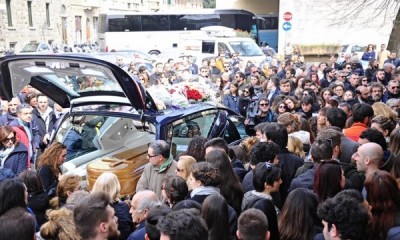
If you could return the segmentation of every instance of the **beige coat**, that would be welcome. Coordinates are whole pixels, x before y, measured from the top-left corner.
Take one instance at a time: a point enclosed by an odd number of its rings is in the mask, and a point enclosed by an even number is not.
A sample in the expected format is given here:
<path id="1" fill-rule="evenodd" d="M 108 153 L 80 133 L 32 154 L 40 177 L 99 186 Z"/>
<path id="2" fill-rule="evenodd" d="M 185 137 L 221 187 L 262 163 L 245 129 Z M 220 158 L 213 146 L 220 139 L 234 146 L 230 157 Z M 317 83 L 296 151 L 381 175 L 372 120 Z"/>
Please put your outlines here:
<path id="1" fill-rule="evenodd" d="M 161 192 L 162 183 L 165 177 L 168 176 L 176 176 L 176 172 L 175 171 L 177 167 L 177 164 L 175 160 L 172 160 L 171 164 L 168 166 L 167 170 L 162 172 L 163 173 L 159 173 L 159 167 L 155 167 L 148 163 L 145 167 L 144 171 L 141 176 L 136 187 L 136 192 L 140 191 L 141 190 L 150 190 L 155 192 L 159 199 L 159 200 L 163 200 Z"/>

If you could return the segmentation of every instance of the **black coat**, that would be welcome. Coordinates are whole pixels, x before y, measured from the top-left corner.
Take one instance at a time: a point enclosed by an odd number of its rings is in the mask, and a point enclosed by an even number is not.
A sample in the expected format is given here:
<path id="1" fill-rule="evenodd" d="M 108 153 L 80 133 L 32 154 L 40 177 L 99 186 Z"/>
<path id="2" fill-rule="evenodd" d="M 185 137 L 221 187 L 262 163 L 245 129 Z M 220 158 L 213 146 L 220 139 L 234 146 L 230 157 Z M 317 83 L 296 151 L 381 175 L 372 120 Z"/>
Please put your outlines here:
<path id="1" fill-rule="evenodd" d="M 46 210 L 50 208 L 49 202 L 49 198 L 47 194 L 43 189 L 42 191 L 34 192 L 28 194 L 28 207 L 34 212 L 38 225 L 40 226 L 47 221 L 46 216 Z"/>

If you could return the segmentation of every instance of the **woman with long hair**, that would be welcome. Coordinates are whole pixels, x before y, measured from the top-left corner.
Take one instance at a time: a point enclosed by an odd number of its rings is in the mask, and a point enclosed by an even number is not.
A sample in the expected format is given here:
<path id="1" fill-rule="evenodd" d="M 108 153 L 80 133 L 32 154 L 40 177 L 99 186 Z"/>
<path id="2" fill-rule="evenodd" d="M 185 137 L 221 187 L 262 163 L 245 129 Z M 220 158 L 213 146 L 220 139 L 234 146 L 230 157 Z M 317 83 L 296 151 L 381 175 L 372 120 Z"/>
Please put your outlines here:
<path id="1" fill-rule="evenodd" d="M 345 180 L 344 173 L 338 161 L 334 160 L 330 160 L 326 161 L 322 161 L 317 168 L 314 177 L 314 191 L 317 195 L 320 202 L 324 202 L 327 198 L 331 198 L 333 197 L 342 190 L 344 189 L 345 185 Z"/>
<path id="2" fill-rule="evenodd" d="M 6 125 L 0 128 L 0 169 L 5 168 L 9 169 L 15 174 L 19 174 L 27 169 L 28 165 L 28 151 L 26 146 L 18 141 L 16 137 L 16 133 L 12 127 Z"/>
<path id="3" fill-rule="evenodd" d="M 222 196 L 224 196 L 229 205 L 234 208 L 238 215 L 241 211 L 241 207 L 243 196 L 243 192 L 242 185 L 233 171 L 230 160 L 227 154 L 222 150 L 214 150 L 205 155 L 206 162 L 213 164 L 219 171 L 222 180 L 219 186 Z"/>
<path id="4" fill-rule="evenodd" d="M 49 202 L 49 198 L 47 194 L 44 190 L 39 176 L 36 171 L 30 170 L 26 170 L 20 174 L 19 178 L 24 182 L 28 192 L 28 207 L 34 212 L 38 225 L 40 226 L 47 221 L 46 216 L 46 212 L 50 207 Z"/>
<path id="5" fill-rule="evenodd" d="M 132 217 L 128 210 L 130 210 L 128 206 L 125 202 L 121 200 L 120 192 L 121 190 L 121 186 L 119 181 L 117 177 L 114 173 L 108 172 L 103 172 L 97 179 L 94 184 L 91 192 L 105 192 L 109 196 L 111 204 L 115 211 L 115 215 L 118 219 L 118 229 L 121 233 L 121 239 L 127 239 L 133 230 L 133 226 Z"/>
<path id="6" fill-rule="evenodd" d="M 194 136 L 190 141 L 187 148 L 186 152 L 181 155 L 186 155 L 191 156 L 198 162 L 203 162 L 205 157 L 205 150 L 204 145 L 208 140 L 208 139 L 202 136 Z"/>
<path id="7" fill-rule="evenodd" d="M 285 102 L 285 101 L 282 100 L 280 101 L 276 104 L 274 109 L 274 113 L 279 116 L 284 113 L 288 112 L 288 107 Z"/>
<path id="8" fill-rule="evenodd" d="M 26 187 L 22 180 L 18 178 L 14 178 L 12 179 L 7 179 L 1 182 L 0 183 L 0 215 L 2 215 L 6 212 L 12 208 L 19 207 L 26 209 L 27 209 L 28 192 Z"/>
<path id="9" fill-rule="evenodd" d="M 41 179 L 44 188 L 49 195 L 50 196 L 55 194 L 55 191 L 58 184 L 59 179 L 62 174 L 60 167 L 66 159 L 67 151 L 67 147 L 63 143 L 55 142 L 48 147 L 43 153 L 40 158 L 36 167 L 38 173 Z"/>
<path id="10" fill-rule="evenodd" d="M 369 239 L 386 239 L 389 229 L 395 226 L 400 226 L 400 192 L 395 178 L 385 171 L 379 170 L 368 176 L 365 182 L 365 187 L 367 194 L 367 199 L 366 199 L 371 206 L 372 217 L 370 223 L 368 235 Z"/>
<path id="11" fill-rule="evenodd" d="M 370 59 L 369 62 L 367 69 L 365 71 L 365 75 L 367 78 L 369 83 L 370 81 L 371 83 L 372 79 L 376 76 L 376 71 L 377 71 L 379 67 L 378 65 L 378 61 L 375 59 Z"/>
<path id="12" fill-rule="evenodd" d="M 233 239 L 233 236 L 230 236 L 228 229 L 229 229 L 229 218 L 228 205 L 225 199 L 221 195 L 217 194 L 212 194 L 205 199 L 202 205 L 201 214 L 206 222 L 208 229 L 208 240 L 226 240 Z"/>
<path id="13" fill-rule="evenodd" d="M 376 58 L 376 54 L 374 50 L 374 46 L 372 44 L 368 44 L 367 48 L 366 49 L 361 58 L 361 60 L 368 61 L 375 60 Z"/>
<path id="14" fill-rule="evenodd" d="M 224 106 L 232 110 L 237 113 L 239 113 L 239 86 L 237 81 L 232 81 L 230 84 L 229 89 L 229 93 L 224 95 L 224 97 L 223 102 Z"/>
<path id="15" fill-rule="evenodd" d="M 284 204 L 281 212 L 278 218 L 278 223 L 280 238 L 282 240 L 308 240 L 313 239 L 315 235 L 322 232 L 322 226 L 321 221 L 317 215 L 318 200 L 316 194 L 304 188 L 299 188 L 290 192 Z"/>
<path id="16" fill-rule="evenodd" d="M 284 100 L 287 107 L 287 112 L 293 113 L 297 112 L 298 108 L 299 108 L 299 104 L 297 100 L 295 100 L 297 99 L 291 96 L 286 96 Z"/>

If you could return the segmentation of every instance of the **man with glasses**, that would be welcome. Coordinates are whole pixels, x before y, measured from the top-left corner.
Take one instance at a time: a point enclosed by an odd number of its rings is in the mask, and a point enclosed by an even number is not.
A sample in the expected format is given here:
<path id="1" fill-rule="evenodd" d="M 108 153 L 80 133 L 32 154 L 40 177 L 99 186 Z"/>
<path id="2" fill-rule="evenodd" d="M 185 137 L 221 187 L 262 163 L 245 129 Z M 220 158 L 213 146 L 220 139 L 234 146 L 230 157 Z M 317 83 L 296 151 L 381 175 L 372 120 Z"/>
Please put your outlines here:
<path id="1" fill-rule="evenodd" d="M 400 98 L 400 93 L 399 89 L 400 85 L 400 82 L 396 80 L 390 80 L 387 87 L 387 90 L 383 97 L 383 101 L 386 103 L 387 100 L 394 98 Z"/>
<path id="2" fill-rule="evenodd" d="M 147 154 L 147 158 L 149 162 L 146 166 L 140 178 L 136 187 L 136 192 L 147 189 L 153 191 L 157 194 L 158 199 L 162 199 L 162 195 L 161 190 L 163 179 L 167 176 L 176 176 L 175 171 L 177 166 L 176 161 L 174 161 L 170 152 L 170 146 L 166 141 L 162 140 L 157 140 L 149 144 Z"/>

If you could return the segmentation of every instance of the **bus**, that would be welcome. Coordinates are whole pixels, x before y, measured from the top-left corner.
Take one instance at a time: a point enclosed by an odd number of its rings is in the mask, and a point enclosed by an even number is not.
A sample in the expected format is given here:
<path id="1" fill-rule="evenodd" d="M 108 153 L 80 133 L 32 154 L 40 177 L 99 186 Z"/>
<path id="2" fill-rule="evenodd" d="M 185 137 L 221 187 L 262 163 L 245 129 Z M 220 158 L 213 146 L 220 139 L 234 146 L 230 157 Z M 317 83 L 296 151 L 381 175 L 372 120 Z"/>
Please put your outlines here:
<path id="1" fill-rule="evenodd" d="M 222 26 L 232 28 L 237 32 L 238 36 L 249 36 L 255 39 L 257 43 L 258 32 L 255 14 L 244 10 L 224 9 L 204 9 L 181 12 L 111 12 L 99 14 L 98 35 L 98 41 L 99 47 L 102 52 L 129 50 L 139 49 L 150 54 L 155 55 L 160 54 L 163 50 L 176 48 L 180 47 L 180 41 L 182 34 L 198 31 L 203 27 L 212 26 Z"/>
<path id="2" fill-rule="evenodd" d="M 278 16 L 277 14 L 266 14 L 264 15 L 258 15 L 256 16 L 256 20 L 258 28 L 258 40 L 261 45 L 264 43 L 268 43 L 269 47 L 273 48 L 276 51 L 278 51 L 278 27 L 279 23 Z"/>

